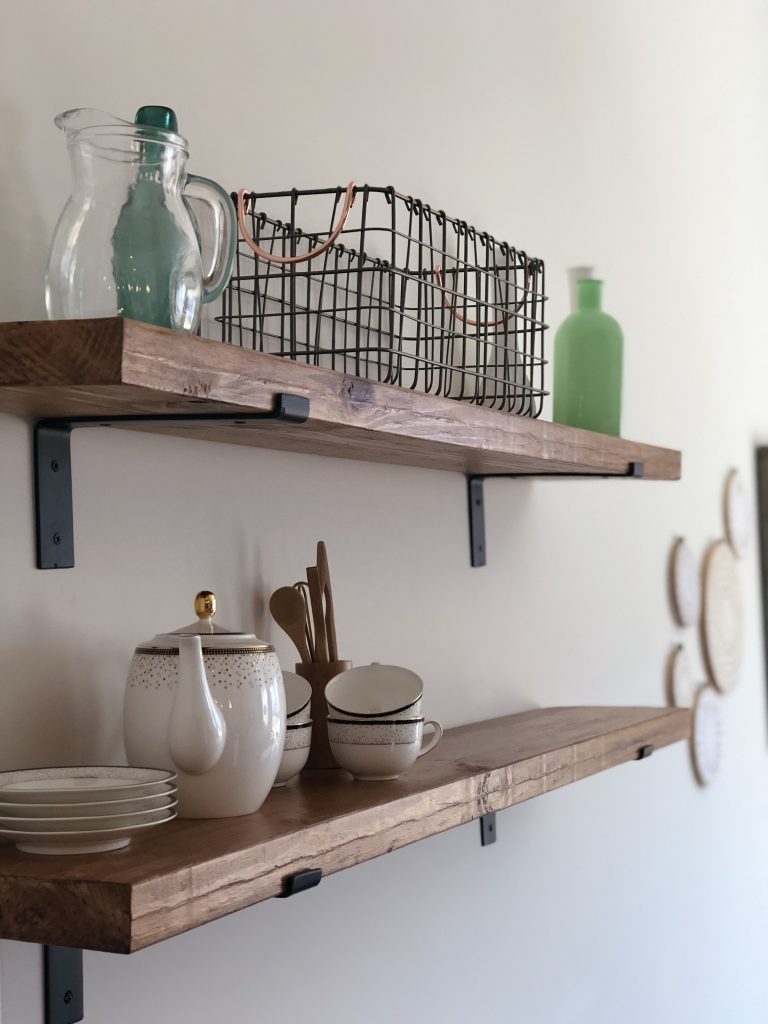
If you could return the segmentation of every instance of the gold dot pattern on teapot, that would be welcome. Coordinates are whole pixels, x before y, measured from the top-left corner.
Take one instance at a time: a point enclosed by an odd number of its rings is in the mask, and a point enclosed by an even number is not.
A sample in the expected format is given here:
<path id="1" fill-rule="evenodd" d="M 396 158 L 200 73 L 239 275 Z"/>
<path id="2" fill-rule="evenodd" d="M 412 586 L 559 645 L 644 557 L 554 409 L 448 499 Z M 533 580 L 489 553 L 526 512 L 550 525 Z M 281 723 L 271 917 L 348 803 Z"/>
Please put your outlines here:
<path id="1" fill-rule="evenodd" d="M 250 689 L 271 684 L 280 671 L 277 655 L 273 652 L 264 653 L 257 659 L 243 651 L 233 652 L 218 648 L 214 655 L 204 650 L 204 663 L 209 685 L 214 691 Z M 178 682 L 178 657 L 157 657 L 157 653 L 168 654 L 172 651 L 151 651 L 137 650 L 134 655 L 129 675 L 128 686 L 142 689 L 155 690 L 175 689 Z"/>

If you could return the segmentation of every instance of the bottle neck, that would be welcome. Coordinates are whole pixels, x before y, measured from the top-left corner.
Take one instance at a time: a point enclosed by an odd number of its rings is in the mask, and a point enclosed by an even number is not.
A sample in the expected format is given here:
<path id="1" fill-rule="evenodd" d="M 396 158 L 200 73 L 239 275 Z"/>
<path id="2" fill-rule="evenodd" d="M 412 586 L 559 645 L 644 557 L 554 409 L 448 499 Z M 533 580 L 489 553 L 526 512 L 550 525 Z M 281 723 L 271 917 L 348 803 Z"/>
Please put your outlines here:
<path id="1" fill-rule="evenodd" d="M 577 296 L 578 308 L 580 311 L 589 310 L 600 310 L 602 307 L 602 293 L 603 281 L 594 279 L 582 279 L 577 282 Z"/>

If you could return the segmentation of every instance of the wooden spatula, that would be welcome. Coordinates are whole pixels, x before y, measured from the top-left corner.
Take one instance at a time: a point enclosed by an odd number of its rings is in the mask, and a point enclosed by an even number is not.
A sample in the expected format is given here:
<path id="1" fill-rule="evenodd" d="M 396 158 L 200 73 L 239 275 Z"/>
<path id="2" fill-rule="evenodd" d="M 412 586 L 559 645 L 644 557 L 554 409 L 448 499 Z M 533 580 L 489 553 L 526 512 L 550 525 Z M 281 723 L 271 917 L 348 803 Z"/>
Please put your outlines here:
<path id="1" fill-rule="evenodd" d="M 291 587 L 281 587 L 272 594 L 269 604 L 271 614 L 279 626 L 285 631 L 297 648 L 302 662 L 309 663 L 311 659 L 305 632 L 305 605 L 301 594 Z"/>
<path id="2" fill-rule="evenodd" d="M 326 628 L 323 610 L 323 592 L 320 583 L 320 576 L 317 566 L 307 567 L 307 581 L 309 586 L 310 600 L 313 618 L 315 641 L 315 660 L 319 663 L 327 663 L 329 659 Z"/>
<path id="3" fill-rule="evenodd" d="M 338 654 L 334 611 L 329 569 L 325 542 L 319 541 L 317 547 L 317 564 L 320 586 L 324 600 L 324 617 L 329 659 L 333 661 L 338 661 Z"/>

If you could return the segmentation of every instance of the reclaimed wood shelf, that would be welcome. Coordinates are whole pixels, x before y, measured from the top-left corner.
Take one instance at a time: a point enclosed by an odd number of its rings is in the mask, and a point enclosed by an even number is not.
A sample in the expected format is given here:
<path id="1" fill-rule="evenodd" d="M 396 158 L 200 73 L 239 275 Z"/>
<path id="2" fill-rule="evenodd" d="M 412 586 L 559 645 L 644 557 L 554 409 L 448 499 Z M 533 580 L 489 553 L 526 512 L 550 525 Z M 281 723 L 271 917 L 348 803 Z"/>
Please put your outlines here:
<path id="1" fill-rule="evenodd" d="M 37 321 L 0 324 L 0 411 L 39 419 L 150 414 L 265 412 L 272 409 L 277 393 L 292 393 L 310 398 L 309 420 L 301 426 L 269 421 L 252 429 L 223 423 L 130 423 L 121 427 L 335 457 L 478 474 L 524 473 L 626 475 L 632 464 L 643 463 L 644 479 L 673 480 L 680 478 L 680 452 L 488 409 L 358 378 L 346 374 L 118 318 L 63 321 Z"/>
<path id="2" fill-rule="evenodd" d="M 691 713 L 680 709 L 577 707 L 541 709 L 447 730 L 441 744 L 396 782 L 359 783 L 341 770 L 303 773 L 296 784 L 272 792 L 258 814 L 239 818 L 172 822 L 136 839 L 126 850 L 106 854 L 48 857 L 21 854 L 8 846 L 0 848 L 0 938 L 124 953 L 135 951 L 281 893 L 287 879 L 300 871 L 320 868 L 325 876 L 579 780 L 688 737 Z"/>

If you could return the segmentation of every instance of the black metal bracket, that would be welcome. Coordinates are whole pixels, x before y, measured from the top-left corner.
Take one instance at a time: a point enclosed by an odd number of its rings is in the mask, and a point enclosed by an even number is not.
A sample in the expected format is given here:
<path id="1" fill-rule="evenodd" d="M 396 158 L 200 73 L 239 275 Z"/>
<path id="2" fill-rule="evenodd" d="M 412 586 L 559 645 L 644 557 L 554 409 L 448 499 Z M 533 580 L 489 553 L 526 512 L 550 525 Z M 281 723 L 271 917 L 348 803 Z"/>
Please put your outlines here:
<path id="1" fill-rule="evenodd" d="M 646 744 L 639 748 L 635 760 L 641 760 L 646 759 L 652 755 L 654 751 L 654 747 L 653 744 Z"/>
<path id="2" fill-rule="evenodd" d="M 562 479 L 575 478 L 609 479 L 640 478 L 644 477 L 644 462 L 629 462 L 627 471 L 619 473 L 562 473 L 546 472 L 473 474 L 467 476 L 471 566 L 476 567 L 484 566 L 486 562 L 486 547 L 484 501 L 484 480 L 492 479 L 546 478 L 550 477 Z"/>
<path id="3" fill-rule="evenodd" d="M 315 887 L 318 886 L 322 878 L 322 869 L 318 868 L 314 869 L 308 869 L 287 877 L 284 881 L 282 893 L 277 894 L 276 898 L 287 898 Z"/>
<path id="4" fill-rule="evenodd" d="M 83 997 L 83 953 L 82 949 L 45 945 L 44 950 L 44 988 L 45 1024 L 76 1024 L 84 1019 Z"/>
<path id="5" fill-rule="evenodd" d="M 490 812 L 480 817 L 480 827 L 481 845 L 486 846 L 496 842 L 496 812 Z"/>
<path id="6" fill-rule="evenodd" d="M 34 452 L 36 547 L 37 567 L 42 570 L 74 567 L 74 536 L 70 439 L 72 430 L 81 427 L 109 427 L 115 425 L 137 423 L 180 423 L 213 422 L 240 427 L 267 420 L 277 420 L 298 424 L 305 423 L 309 415 L 309 398 L 294 394 L 277 394 L 273 409 L 268 412 L 148 414 L 76 417 L 39 420 L 34 427 Z"/>

